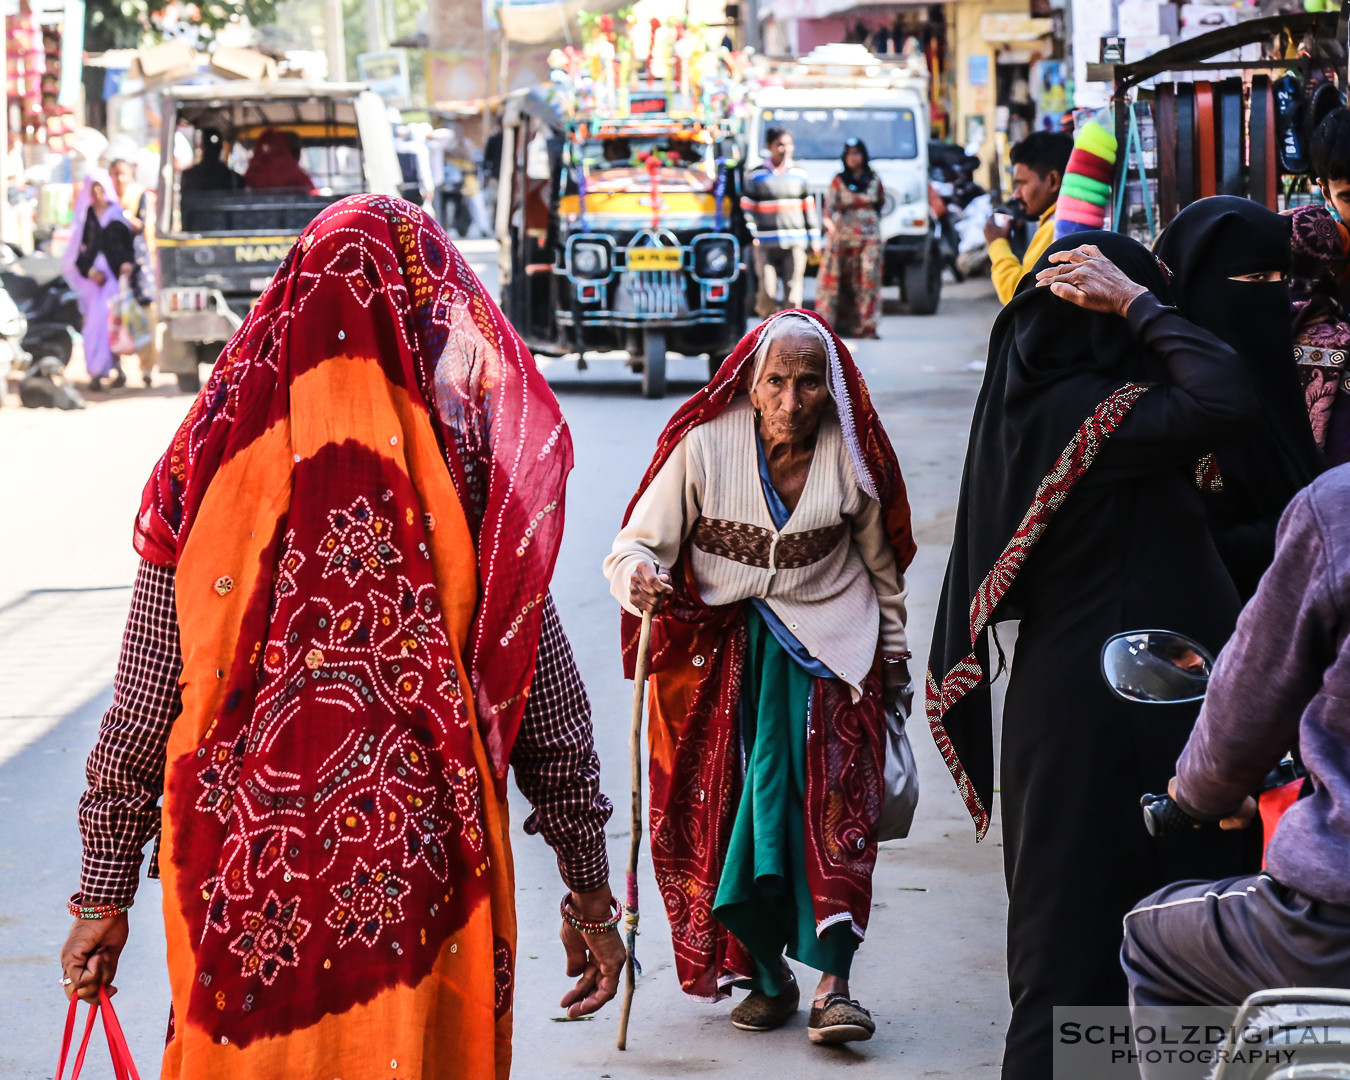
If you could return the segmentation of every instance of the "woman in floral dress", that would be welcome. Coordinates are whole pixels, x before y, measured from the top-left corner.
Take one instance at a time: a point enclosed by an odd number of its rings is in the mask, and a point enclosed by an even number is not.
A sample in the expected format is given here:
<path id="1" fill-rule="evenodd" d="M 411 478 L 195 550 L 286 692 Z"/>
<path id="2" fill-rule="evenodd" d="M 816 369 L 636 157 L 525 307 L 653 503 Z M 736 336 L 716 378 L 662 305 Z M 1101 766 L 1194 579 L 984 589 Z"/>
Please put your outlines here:
<path id="1" fill-rule="evenodd" d="M 847 139 L 841 158 L 844 168 L 833 180 L 826 198 L 825 215 L 826 247 L 817 282 L 816 310 L 843 337 L 878 338 L 877 324 L 882 278 L 882 250 L 879 214 L 885 198 L 880 178 L 870 169 L 867 147 L 859 138 Z"/>

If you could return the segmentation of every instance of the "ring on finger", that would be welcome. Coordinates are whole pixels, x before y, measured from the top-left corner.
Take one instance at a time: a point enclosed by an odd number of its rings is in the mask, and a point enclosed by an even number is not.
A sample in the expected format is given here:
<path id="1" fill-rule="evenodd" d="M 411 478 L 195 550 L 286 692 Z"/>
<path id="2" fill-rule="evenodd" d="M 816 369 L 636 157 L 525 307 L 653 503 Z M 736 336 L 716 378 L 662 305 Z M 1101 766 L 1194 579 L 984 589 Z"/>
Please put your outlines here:
<path id="1" fill-rule="evenodd" d="M 64 976 L 60 979 L 60 983 L 63 987 L 72 985 L 74 981 L 71 977 Z"/>

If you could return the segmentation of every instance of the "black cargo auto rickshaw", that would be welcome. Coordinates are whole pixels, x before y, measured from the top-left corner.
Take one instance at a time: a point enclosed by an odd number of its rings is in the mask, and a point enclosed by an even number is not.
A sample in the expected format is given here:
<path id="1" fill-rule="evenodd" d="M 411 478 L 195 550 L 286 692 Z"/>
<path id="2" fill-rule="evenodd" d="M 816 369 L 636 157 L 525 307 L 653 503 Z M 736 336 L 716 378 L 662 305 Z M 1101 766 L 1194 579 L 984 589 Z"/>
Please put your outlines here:
<path id="1" fill-rule="evenodd" d="M 586 351 L 627 351 L 630 365 L 642 374 L 644 397 L 662 397 L 665 391 L 667 349 L 686 355 L 707 355 L 711 375 L 745 334 L 750 236 L 740 210 L 740 158 L 730 122 L 669 110 L 661 94 L 635 95 L 628 115 L 577 114 L 566 120 L 537 91 L 512 95 L 505 108 L 496 229 L 500 243 L 502 309 L 533 350 L 552 356 L 575 354 L 582 365 Z"/>
<path id="2" fill-rule="evenodd" d="M 361 84 L 278 81 L 172 87 L 163 92 L 163 147 L 191 145 L 198 171 L 177 168 L 174 152 L 164 153 L 158 188 L 159 319 L 162 329 L 160 368 L 177 375 L 180 387 L 191 392 L 200 387 L 199 364 L 213 362 L 267 284 L 298 235 L 326 206 L 347 195 L 364 192 L 398 195 L 400 172 L 384 101 Z M 255 187 L 245 181 L 251 159 L 263 138 L 294 156 L 294 181 L 283 186 Z"/>

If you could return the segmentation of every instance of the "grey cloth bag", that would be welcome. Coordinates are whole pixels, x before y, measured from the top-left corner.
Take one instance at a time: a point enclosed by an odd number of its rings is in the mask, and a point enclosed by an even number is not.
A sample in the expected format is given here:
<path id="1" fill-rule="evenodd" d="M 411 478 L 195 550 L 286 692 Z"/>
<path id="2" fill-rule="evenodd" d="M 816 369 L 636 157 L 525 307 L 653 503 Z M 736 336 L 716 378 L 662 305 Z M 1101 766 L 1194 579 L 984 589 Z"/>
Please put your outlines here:
<path id="1" fill-rule="evenodd" d="M 879 842 L 908 837 L 919 797 L 919 781 L 916 761 L 905 728 L 908 710 L 903 693 L 900 702 L 885 709 L 885 754 L 882 806 L 876 829 L 876 837 Z"/>

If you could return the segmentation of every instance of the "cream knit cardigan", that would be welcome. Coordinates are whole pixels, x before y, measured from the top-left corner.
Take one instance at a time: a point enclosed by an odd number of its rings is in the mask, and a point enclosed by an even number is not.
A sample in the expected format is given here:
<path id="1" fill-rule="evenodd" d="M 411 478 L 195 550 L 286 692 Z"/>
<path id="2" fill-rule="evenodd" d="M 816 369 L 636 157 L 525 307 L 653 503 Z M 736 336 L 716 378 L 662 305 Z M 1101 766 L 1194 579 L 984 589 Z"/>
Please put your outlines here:
<path id="1" fill-rule="evenodd" d="M 603 565 L 613 594 L 630 612 L 630 578 L 640 562 L 671 568 L 688 538 L 692 573 L 701 599 L 709 605 L 720 605 L 761 597 L 805 648 L 859 695 L 861 683 L 872 667 L 879 642 L 886 654 L 906 652 L 905 585 L 885 533 L 880 505 L 859 488 L 845 448 L 837 413 L 830 411 L 822 421 L 803 494 L 780 535 L 769 513 L 760 480 L 753 409 L 743 397 L 710 422 L 690 429 L 643 494 Z"/>

